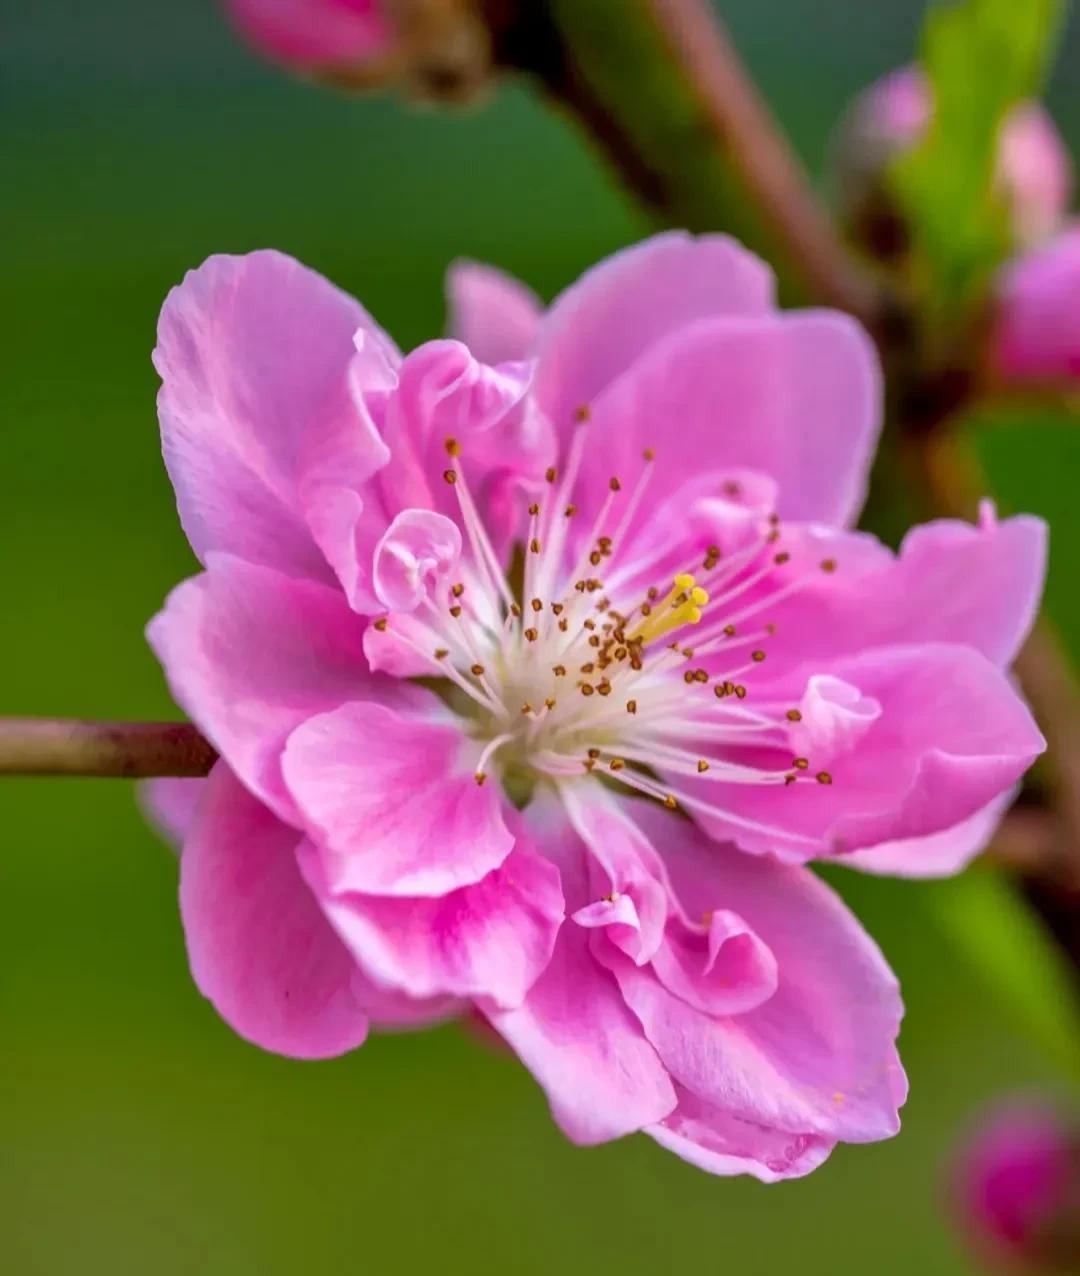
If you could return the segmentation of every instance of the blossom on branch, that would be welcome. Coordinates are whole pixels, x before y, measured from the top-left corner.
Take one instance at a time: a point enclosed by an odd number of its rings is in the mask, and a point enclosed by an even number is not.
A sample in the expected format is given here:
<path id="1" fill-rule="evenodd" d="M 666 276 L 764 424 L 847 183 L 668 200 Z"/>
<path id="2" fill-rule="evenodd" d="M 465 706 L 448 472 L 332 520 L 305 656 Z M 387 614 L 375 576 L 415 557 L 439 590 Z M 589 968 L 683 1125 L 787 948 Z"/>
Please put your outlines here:
<path id="1" fill-rule="evenodd" d="M 853 320 L 828 311 L 779 312 L 768 268 L 729 239 L 670 233 L 623 251 L 590 271 L 545 312 L 525 287 L 488 268 L 459 263 L 449 281 L 454 339 L 432 341 L 404 356 L 358 303 L 278 252 L 211 258 L 168 296 L 156 351 L 163 447 L 185 531 L 205 570 L 176 589 L 148 630 L 176 698 L 222 755 L 201 791 L 165 789 L 163 818 L 181 840 L 181 908 L 195 981 L 237 1032 L 272 1051 L 313 1058 L 354 1048 L 374 1026 L 426 1023 L 473 1006 L 536 1075 L 565 1134 L 587 1144 L 641 1130 L 703 1168 L 773 1180 L 808 1173 L 839 1143 L 893 1135 L 906 1086 L 894 1045 L 902 1009 L 896 982 L 872 940 L 805 863 L 816 858 L 916 876 L 954 872 L 983 845 L 1043 740 L 1006 672 L 1039 604 L 1046 532 L 1035 518 L 934 523 L 912 532 L 897 555 L 850 526 L 859 513 L 879 425 L 881 388 L 873 346 Z"/>

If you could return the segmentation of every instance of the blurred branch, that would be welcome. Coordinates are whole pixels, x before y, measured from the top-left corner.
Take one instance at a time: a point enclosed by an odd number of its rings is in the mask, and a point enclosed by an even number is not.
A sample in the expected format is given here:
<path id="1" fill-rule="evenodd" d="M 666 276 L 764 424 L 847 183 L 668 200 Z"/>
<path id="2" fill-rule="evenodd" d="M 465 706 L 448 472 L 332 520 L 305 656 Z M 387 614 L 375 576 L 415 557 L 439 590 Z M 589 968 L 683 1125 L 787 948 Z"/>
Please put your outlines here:
<path id="1" fill-rule="evenodd" d="M 700 0 L 528 0 L 488 0 L 500 60 L 539 77 L 551 95 L 578 117 L 640 199 L 663 222 L 693 230 L 725 229 L 768 258 L 798 293 L 852 312 L 873 330 L 879 327 L 881 305 L 878 292 L 846 251 L 830 217 L 708 3 Z"/>
<path id="2" fill-rule="evenodd" d="M 0 718 L 0 775 L 41 776 L 80 776 L 138 778 L 156 776 L 196 777 L 208 774 L 217 754 L 193 725 L 186 723 L 130 723 L 77 720 Z"/>

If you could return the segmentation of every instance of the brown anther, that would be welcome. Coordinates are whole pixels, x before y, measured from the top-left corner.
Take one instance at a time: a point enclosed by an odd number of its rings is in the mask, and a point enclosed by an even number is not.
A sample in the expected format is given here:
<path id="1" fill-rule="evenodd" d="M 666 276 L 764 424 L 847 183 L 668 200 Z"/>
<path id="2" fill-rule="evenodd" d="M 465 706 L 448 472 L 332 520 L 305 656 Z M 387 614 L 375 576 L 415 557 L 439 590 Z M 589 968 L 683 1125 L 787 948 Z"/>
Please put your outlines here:
<path id="1" fill-rule="evenodd" d="M 648 447 L 643 450 L 643 459 L 647 462 L 653 461 L 655 457 L 655 451 L 650 447 Z"/>
<path id="2" fill-rule="evenodd" d="M 571 518 L 576 512 L 577 507 L 573 504 L 568 504 L 564 510 L 564 516 L 567 518 Z"/>
<path id="3" fill-rule="evenodd" d="M 460 605 L 454 605 L 449 608 L 449 614 L 455 619 L 461 616 L 463 609 Z"/>
<path id="4" fill-rule="evenodd" d="M 652 607 L 647 603 L 643 603 L 640 609 L 643 617 L 647 617 L 651 615 Z"/>
<path id="5" fill-rule="evenodd" d="M 580 672 L 587 674 L 592 674 L 595 670 L 595 663 L 590 661 L 580 666 Z"/>
<path id="6" fill-rule="evenodd" d="M 582 761 L 586 771 L 591 773 L 595 766 L 595 759 L 589 758 Z"/>
<path id="7" fill-rule="evenodd" d="M 587 750 L 588 757 L 595 760 L 600 757 L 600 750 L 597 748 L 591 748 Z"/>
<path id="8" fill-rule="evenodd" d="M 479 771 L 475 773 L 474 778 L 478 786 L 482 786 L 485 782 L 487 777 L 485 773 Z"/>
<path id="9" fill-rule="evenodd" d="M 563 618 L 558 621 L 558 627 L 560 631 L 564 633 L 568 631 L 569 623 L 567 619 Z"/>
<path id="10" fill-rule="evenodd" d="M 609 481 L 609 487 L 612 492 L 617 492 L 621 491 L 621 483 L 617 476 L 612 476 Z"/>
<path id="11" fill-rule="evenodd" d="M 737 684 L 735 687 L 735 694 L 738 699 L 745 699 L 747 695 L 747 690 L 744 684 Z"/>
<path id="12" fill-rule="evenodd" d="M 587 591 L 591 593 L 596 592 L 602 589 L 603 585 L 602 581 L 594 578 L 587 581 L 586 585 Z"/>
<path id="13" fill-rule="evenodd" d="M 815 778 L 820 785 L 832 785 L 832 777 L 830 773 L 826 771 L 821 771 L 816 774 Z"/>
<path id="14" fill-rule="evenodd" d="M 374 620 L 374 628 L 379 632 L 383 632 L 387 630 L 388 620 L 385 616 Z"/>
<path id="15" fill-rule="evenodd" d="M 751 655 L 751 659 L 756 663 L 762 663 L 766 658 L 766 651 L 758 649 L 752 652 Z"/>
<path id="16" fill-rule="evenodd" d="M 667 794 L 663 799 L 665 807 L 670 810 L 675 810 L 679 807 L 677 801 L 673 795 Z"/>
<path id="17" fill-rule="evenodd" d="M 601 640 L 599 636 L 594 634 L 589 637 L 588 644 L 594 648 L 598 648 L 600 646 Z"/>
<path id="18" fill-rule="evenodd" d="M 543 604 L 541 599 L 537 598 L 533 598 L 531 601 L 532 610 L 536 613 L 543 611 Z"/>
<path id="19" fill-rule="evenodd" d="M 835 559 L 830 558 L 823 560 L 820 564 L 821 570 L 827 573 L 834 573 L 837 567 L 837 563 Z"/>
<path id="20" fill-rule="evenodd" d="M 781 551 L 775 555 L 773 560 L 776 565 L 783 565 L 790 561 L 791 556 L 789 552 L 785 551 Z"/>
<path id="21" fill-rule="evenodd" d="M 581 694 L 587 697 L 594 695 L 594 687 L 590 684 L 584 682 L 580 684 Z"/>
<path id="22" fill-rule="evenodd" d="M 453 585 L 451 589 L 452 594 L 455 598 L 459 598 L 465 593 L 465 586 L 463 583 L 459 582 Z"/>
<path id="23" fill-rule="evenodd" d="M 786 718 L 792 722 L 801 722 L 803 715 L 799 709 L 791 709 L 786 712 Z"/>
<path id="24" fill-rule="evenodd" d="M 698 773 L 704 773 L 709 770 L 709 763 L 703 759 L 699 759 L 697 762 L 697 769 Z"/>
<path id="25" fill-rule="evenodd" d="M 457 439 L 452 436 L 448 436 L 444 441 L 444 448 L 449 457 L 458 457 L 461 453 L 461 446 Z"/>
<path id="26" fill-rule="evenodd" d="M 695 683 L 695 675 L 693 670 L 687 670 L 683 672 L 684 682 L 689 685 Z"/>
<path id="27" fill-rule="evenodd" d="M 694 670 L 693 676 L 695 681 L 702 684 L 707 684 L 709 680 L 708 672 L 702 668 Z"/>
<path id="28" fill-rule="evenodd" d="M 605 536 L 599 536 L 597 542 L 600 549 L 605 552 L 610 551 L 613 543 L 611 537 Z"/>
<path id="29" fill-rule="evenodd" d="M 647 591 L 647 598 L 651 601 L 655 601 L 659 594 L 659 590 L 655 587 L 649 587 Z"/>
<path id="30" fill-rule="evenodd" d="M 584 593 L 586 589 L 586 580 L 579 580 L 575 582 L 574 586 L 575 592 Z"/>
<path id="31" fill-rule="evenodd" d="M 545 698 L 544 702 L 545 706 L 549 711 L 553 710 L 556 706 L 556 700 L 552 698 Z"/>
<path id="32" fill-rule="evenodd" d="M 770 532 L 766 538 L 766 543 L 773 544 L 777 542 L 780 538 L 781 532 L 777 529 L 775 529 Z"/>
<path id="33" fill-rule="evenodd" d="M 596 622 L 590 618 L 585 620 L 583 623 L 583 627 L 591 632 L 596 630 Z"/>
<path id="34" fill-rule="evenodd" d="M 606 696 L 610 695 L 612 688 L 610 682 L 603 678 L 597 687 L 598 693 L 602 696 Z"/>
<path id="35" fill-rule="evenodd" d="M 534 554 L 539 554 L 541 550 L 540 541 L 536 538 L 531 538 L 529 545 L 529 551 Z"/>
<path id="36" fill-rule="evenodd" d="M 785 787 L 795 783 L 797 779 L 796 775 L 792 774 L 788 774 L 784 776 L 784 781 Z"/>
<path id="37" fill-rule="evenodd" d="M 769 514 L 767 521 L 773 527 L 779 526 L 781 520 L 779 514 L 775 512 Z"/>
<path id="38" fill-rule="evenodd" d="M 610 770 L 617 772 L 625 768 L 625 760 L 618 758 L 612 758 L 609 763 Z"/>
<path id="39" fill-rule="evenodd" d="M 554 675 L 557 677 L 562 677 L 566 676 L 566 668 L 563 664 L 554 665 L 552 670 Z"/>
<path id="40" fill-rule="evenodd" d="M 638 656 L 632 656 L 630 662 L 631 669 L 635 671 L 640 671 L 643 667 L 643 662 Z"/>
<path id="41" fill-rule="evenodd" d="M 533 711 L 532 703 L 526 702 L 522 704 L 521 713 L 524 716 L 532 715 Z"/>
<path id="42" fill-rule="evenodd" d="M 470 671 L 474 676 L 479 677 L 483 675 L 485 671 L 485 669 L 483 665 L 479 663 L 475 663 L 471 666 Z"/>
<path id="43" fill-rule="evenodd" d="M 719 699 L 725 698 L 729 693 L 726 689 L 727 684 L 719 683 L 714 686 L 714 695 Z"/>
<path id="44" fill-rule="evenodd" d="M 555 482 L 557 475 L 556 467 L 548 467 L 545 472 L 545 479 L 550 484 Z"/>
<path id="45" fill-rule="evenodd" d="M 535 502 L 529 505 L 528 510 L 529 515 L 534 517 L 540 514 L 540 508 L 539 504 Z"/>
<path id="46" fill-rule="evenodd" d="M 528 642 L 535 642 L 538 637 L 538 629 L 531 627 L 524 630 L 524 635 Z"/>
<path id="47" fill-rule="evenodd" d="M 737 497 L 742 494 L 742 487 L 737 481 L 729 480 L 723 484 L 723 494 L 729 497 Z"/>
<path id="48" fill-rule="evenodd" d="M 614 659 L 620 661 L 626 658 L 627 654 L 627 648 L 624 646 L 619 646 L 614 649 L 613 654 Z"/>
<path id="49" fill-rule="evenodd" d="M 726 680 L 723 685 L 723 688 L 726 695 L 732 695 L 736 694 L 737 689 L 735 684 L 731 680 Z"/>
<path id="50" fill-rule="evenodd" d="M 626 706 L 627 712 L 633 715 L 637 713 L 637 703 L 636 699 L 627 700 Z"/>
<path id="51" fill-rule="evenodd" d="M 551 603 L 551 611 L 557 616 L 561 615 L 564 610 L 564 605 L 561 603 Z"/>
<path id="52" fill-rule="evenodd" d="M 510 606 L 511 615 L 515 618 L 520 618 L 522 614 L 521 607 L 514 601 Z"/>
<path id="53" fill-rule="evenodd" d="M 446 469 L 443 473 L 444 481 L 452 485 L 457 482 L 457 472 L 452 469 Z"/>
<path id="54" fill-rule="evenodd" d="M 573 417 L 576 422 L 581 423 L 587 422 L 591 416 L 591 410 L 587 404 L 581 404 L 574 409 Z"/>
<path id="55" fill-rule="evenodd" d="M 804 757 L 798 757 L 793 760 L 792 765 L 796 770 L 804 771 L 808 769 L 809 765 L 809 760 Z"/>
<path id="56" fill-rule="evenodd" d="M 449 650 L 445 648 L 437 648 L 434 652 L 435 659 L 442 660 L 446 658 L 449 654 Z"/>
<path id="57" fill-rule="evenodd" d="M 595 550 L 590 553 L 589 558 L 590 563 L 594 566 L 598 566 L 602 560 L 603 556 L 599 550 Z"/>
<path id="58" fill-rule="evenodd" d="M 728 637 L 732 637 L 736 635 L 737 631 L 735 624 L 729 624 L 724 626 L 723 631 L 724 635 Z"/>

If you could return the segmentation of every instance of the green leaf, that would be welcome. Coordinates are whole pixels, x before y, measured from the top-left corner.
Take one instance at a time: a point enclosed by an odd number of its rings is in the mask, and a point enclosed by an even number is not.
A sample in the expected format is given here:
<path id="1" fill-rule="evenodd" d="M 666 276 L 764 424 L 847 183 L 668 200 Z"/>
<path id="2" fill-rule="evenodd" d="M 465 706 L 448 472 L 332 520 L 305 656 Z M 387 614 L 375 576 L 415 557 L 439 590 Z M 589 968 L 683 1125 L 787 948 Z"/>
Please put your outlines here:
<path id="1" fill-rule="evenodd" d="M 1080 1080 L 1080 1008 L 1071 973 L 1059 948 L 999 869 L 980 863 L 958 877 L 926 884 L 929 906 L 958 951 L 982 975 L 999 1000 L 1002 1009 L 1045 1048 L 1046 1052 L 1075 1079 Z"/>
<path id="2" fill-rule="evenodd" d="M 948 312 L 978 299 L 994 266 L 1010 251 L 1008 216 L 994 178 L 998 139 L 1006 115 L 1017 102 L 1039 94 L 1062 22 L 1066 0 L 963 0 L 955 4 L 931 3 L 923 29 L 921 58 L 933 101 L 933 120 L 922 142 L 895 163 L 892 177 L 911 228 L 917 266 L 932 300 Z"/>

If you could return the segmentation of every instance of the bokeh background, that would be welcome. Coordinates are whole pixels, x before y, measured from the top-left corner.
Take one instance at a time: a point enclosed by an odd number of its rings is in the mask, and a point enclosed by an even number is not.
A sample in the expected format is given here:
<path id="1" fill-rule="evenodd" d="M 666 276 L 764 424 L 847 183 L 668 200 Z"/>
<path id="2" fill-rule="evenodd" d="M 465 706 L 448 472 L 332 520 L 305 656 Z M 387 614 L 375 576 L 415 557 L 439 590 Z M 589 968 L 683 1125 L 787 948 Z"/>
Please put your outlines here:
<path id="1" fill-rule="evenodd" d="M 588 1151 L 563 1142 L 525 1070 L 456 1028 L 372 1040 L 356 1055 L 319 1065 L 275 1059 L 233 1037 L 190 983 L 175 908 L 175 858 L 142 823 L 129 785 L 105 781 L 3 782 L 0 794 L 0 1266 L 11 1275 L 316 1276 L 332 1272 L 548 1273 L 677 1271 L 850 1276 L 971 1272 L 943 1215 L 943 1161 L 972 1115 L 1002 1088 L 1063 1086 L 1063 1077 L 933 919 L 944 888 L 834 876 L 902 977 L 909 1012 L 901 1043 L 913 1088 L 902 1136 L 882 1146 L 842 1149 L 811 1179 L 774 1188 L 704 1176 L 640 1138 Z M 159 458 L 150 354 L 157 311 L 168 288 L 209 253 L 274 246 L 293 253 L 356 293 L 406 347 L 442 330 L 442 271 L 456 254 L 498 262 L 550 296 L 592 261 L 648 229 L 570 125 L 521 87 L 504 87 L 485 108 L 454 117 L 337 97 L 279 75 L 235 42 L 212 1 L 7 0 L 0 7 L 0 243 L 3 335 L 0 382 L 0 712 L 150 718 L 174 713 L 141 629 L 173 583 L 193 570 Z M 723 9 L 741 48 L 812 169 L 823 171 L 830 126 L 857 87 L 912 55 L 922 5 L 909 0 L 725 0 Z M 979 434 L 1005 506 L 1039 510 L 1055 522 L 1051 609 L 1080 652 L 1078 438 L 1056 421 L 1026 418 Z M 1073 25 L 1051 92 L 1053 110 L 1073 146 L 1080 140 L 1080 35 Z"/>

